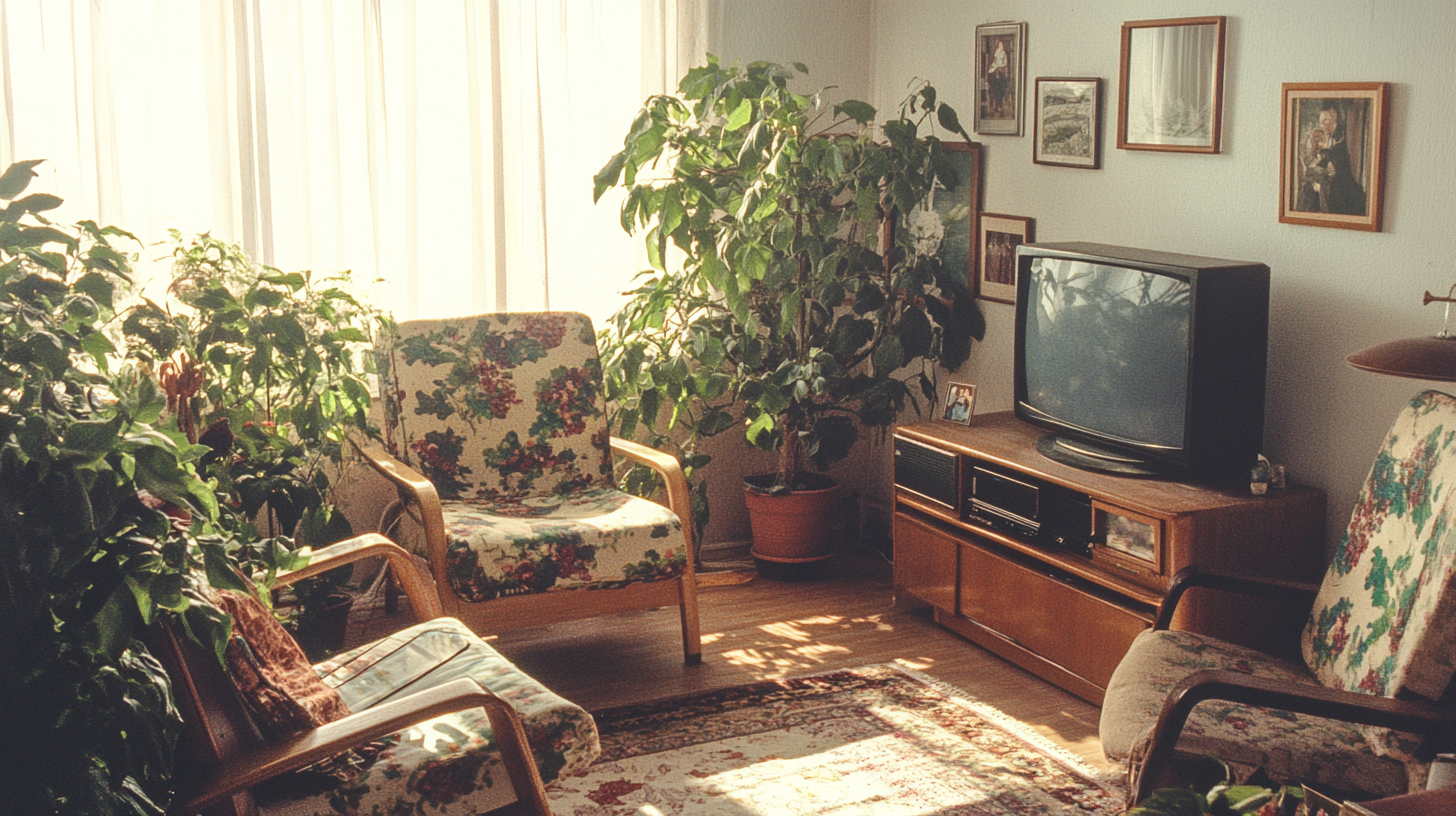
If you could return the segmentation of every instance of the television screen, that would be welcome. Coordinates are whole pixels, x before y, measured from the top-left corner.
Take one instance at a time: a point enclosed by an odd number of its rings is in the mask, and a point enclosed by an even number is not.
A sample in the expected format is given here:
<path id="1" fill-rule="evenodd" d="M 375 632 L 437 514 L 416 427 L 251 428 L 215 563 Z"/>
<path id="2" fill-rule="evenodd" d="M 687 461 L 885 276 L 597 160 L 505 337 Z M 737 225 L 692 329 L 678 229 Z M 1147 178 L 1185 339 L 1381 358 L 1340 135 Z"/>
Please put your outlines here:
<path id="1" fill-rule="evenodd" d="M 1124 474 L 1185 474 L 1198 478 L 1245 479 L 1262 446 L 1268 323 L 1269 268 L 1263 264 L 1081 242 L 1025 245 L 1018 248 L 1014 372 L 1016 417 L 1053 432 L 1038 441 L 1038 450 L 1051 459 L 1078 467 Z"/>
<path id="2" fill-rule="evenodd" d="M 1063 258 L 1039 257 L 1030 263 L 1028 293 L 1033 299 L 1027 314 L 1024 339 L 1026 402 L 1035 409 L 1077 428 L 1093 430 L 1104 437 L 1179 450 L 1185 442 L 1192 290 L 1187 278 Z"/>

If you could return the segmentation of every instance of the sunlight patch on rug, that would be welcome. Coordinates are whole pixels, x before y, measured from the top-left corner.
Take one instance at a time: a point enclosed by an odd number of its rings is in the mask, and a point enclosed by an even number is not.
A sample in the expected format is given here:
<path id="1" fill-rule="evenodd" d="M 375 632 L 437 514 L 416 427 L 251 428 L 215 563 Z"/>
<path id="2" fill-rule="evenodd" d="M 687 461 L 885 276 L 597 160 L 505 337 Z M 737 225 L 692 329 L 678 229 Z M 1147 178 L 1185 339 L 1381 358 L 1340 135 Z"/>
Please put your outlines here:
<path id="1" fill-rule="evenodd" d="M 603 756 L 588 772 L 555 782 L 547 789 L 556 816 L 703 814 L 707 816 L 760 816 L 794 814 L 913 816 L 1115 814 L 1122 810 L 1122 789 L 1023 725 L 958 690 L 895 666 L 879 665 L 815 676 L 751 684 L 670 700 L 595 713 L 603 742 Z"/>

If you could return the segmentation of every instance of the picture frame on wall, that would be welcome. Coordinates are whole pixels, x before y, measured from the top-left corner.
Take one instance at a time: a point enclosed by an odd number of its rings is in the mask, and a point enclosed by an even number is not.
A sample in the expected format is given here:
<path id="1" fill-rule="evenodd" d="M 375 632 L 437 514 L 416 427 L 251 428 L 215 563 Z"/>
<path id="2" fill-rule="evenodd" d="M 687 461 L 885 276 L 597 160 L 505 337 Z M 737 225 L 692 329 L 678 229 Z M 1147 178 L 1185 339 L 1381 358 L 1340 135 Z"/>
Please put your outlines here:
<path id="1" fill-rule="evenodd" d="M 1101 139 L 1102 79 L 1096 78 L 1037 77 L 1034 83 L 1034 117 L 1033 162 L 1037 164 L 1093 169 L 1100 169 Z"/>
<path id="2" fill-rule="evenodd" d="M 1213 16 L 1126 22 L 1122 25 L 1117 148 L 1122 149 L 1216 154 L 1220 152 L 1226 17 Z"/>
<path id="3" fill-rule="evenodd" d="M 976 97 L 973 128 L 977 134 L 1021 136 L 1023 131 L 1023 101 L 1025 85 L 1026 43 L 1027 23 L 1001 22 L 976 26 L 974 87 Z"/>
<path id="4" fill-rule="evenodd" d="M 946 188 L 938 179 L 923 205 L 904 218 L 898 228 L 909 230 L 922 254 L 932 255 L 939 251 L 944 269 L 961 271 L 968 289 L 974 291 L 977 255 L 974 250 L 981 199 L 982 160 L 979 143 L 941 142 L 948 165 L 955 170 L 957 181 L 954 188 Z"/>
<path id="5" fill-rule="evenodd" d="M 1286 83 L 1282 85 L 1279 222 L 1370 231 L 1380 231 L 1387 122 L 1387 83 L 1376 82 L 1355 83 Z"/>
<path id="6" fill-rule="evenodd" d="M 1016 297 L 1016 247 L 1033 241 L 1033 218 L 987 213 L 982 213 L 980 220 L 979 241 L 979 275 L 975 294 L 981 299 L 996 302 L 1014 304 Z"/>
<path id="7" fill-rule="evenodd" d="M 950 382 L 948 384 L 940 416 L 942 420 L 968 426 L 972 423 L 977 386 L 973 384 Z"/>

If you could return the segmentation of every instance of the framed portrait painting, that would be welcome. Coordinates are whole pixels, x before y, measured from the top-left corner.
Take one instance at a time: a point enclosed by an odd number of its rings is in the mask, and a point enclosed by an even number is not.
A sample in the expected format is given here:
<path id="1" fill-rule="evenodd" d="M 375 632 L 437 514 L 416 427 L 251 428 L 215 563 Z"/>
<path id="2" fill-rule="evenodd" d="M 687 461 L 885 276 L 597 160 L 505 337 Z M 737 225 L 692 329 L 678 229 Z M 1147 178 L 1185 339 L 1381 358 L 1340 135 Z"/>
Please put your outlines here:
<path id="1" fill-rule="evenodd" d="M 1386 83 L 1286 83 L 1282 85 L 1280 203 L 1279 222 L 1371 231 L 1380 231 L 1387 116 Z"/>
<path id="2" fill-rule="evenodd" d="M 1125 22 L 1122 26 L 1117 148 L 1124 149 L 1204 153 L 1220 153 L 1226 17 L 1219 16 Z"/>
<path id="3" fill-rule="evenodd" d="M 974 406 L 977 386 L 972 384 L 949 382 L 940 416 L 942 420 L 964 425 L 970 425 L 974 414 Z"/>
<path id="4" fill-rule="evenodd" d="M 903 220 L 899 227 L 912 235 L 921 254 L 932 255 L 938 252 L 945 269 L 960 272 L 968 289 L 974 291 L 977 255 L 973 250 L 977 234 L 981 195 L 981 154 L 979 143 L 941 142 L 948 163 L 956 174 L 956 184 L 949 188 L 938 179 L 924 203 Z"/>
<path id="5" fill-rule="evenodd" d="M 983 213 L 980 219 L 979 243 L 980 271 L 975 295 L 984 300 L 1006 303 L 1015 303 L 1016 293 L 1016 247 L 1033 240 L 1033 219 L 1025 217 Z"/>
<path id="6" fill-rule="evenodd" d="M 1022 132 L 1023 103 L 1026 56 L 1025 47 L 1027 27 L 1025 23 L 1004 22 L 976 26 L 975 67 L 974 79 L 976 102 L 974 113 L 974 131 L 979 134 L 1020 136 Z"/>
<path id="7" fill-rule="evenodd" d="M 1033 162 L 1038 164 L 1095 169 L 1100 168 L 1101 78 L 1062 78 L 1038 77 L 1034 84 L 1034 121 Z"/>

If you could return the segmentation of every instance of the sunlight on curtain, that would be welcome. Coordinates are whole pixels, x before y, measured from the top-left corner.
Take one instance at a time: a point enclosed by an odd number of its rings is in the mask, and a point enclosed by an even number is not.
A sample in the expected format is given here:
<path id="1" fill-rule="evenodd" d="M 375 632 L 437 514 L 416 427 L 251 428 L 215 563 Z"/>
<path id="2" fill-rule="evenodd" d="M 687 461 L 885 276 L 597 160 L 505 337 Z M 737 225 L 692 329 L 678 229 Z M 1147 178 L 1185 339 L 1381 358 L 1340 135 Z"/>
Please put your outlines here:
<path id="1" fill-rule="evenodd" d="M 704 53 L 704 0 L 491 0 L 417 3 L 406 0 L 150 0 L 0 0 L 1 162 L 45 157 L 37 187 L 67 199 L 58 219 L 92 218 L 127 228 L 149 243 L 143 259 L 166 259 L 166 229 L 207 232 L 241 244 L 260 261 L 285 269 L 353 270 L 360 281 L 382 278 L 373 299 L 398 317 L 439 317 L 502 309 L 584 310 L 599 323 L 614 311 L 640 262 L 639 241 L 625 236 L 618 223 L 619 199 L 592 205 L 592 176 L 615 153 L 645 95 L 665 90 Z"/>

